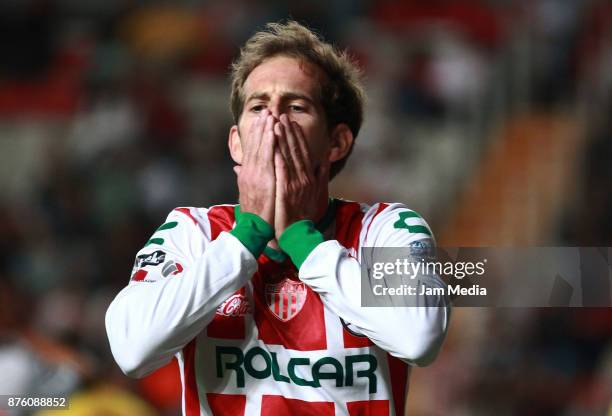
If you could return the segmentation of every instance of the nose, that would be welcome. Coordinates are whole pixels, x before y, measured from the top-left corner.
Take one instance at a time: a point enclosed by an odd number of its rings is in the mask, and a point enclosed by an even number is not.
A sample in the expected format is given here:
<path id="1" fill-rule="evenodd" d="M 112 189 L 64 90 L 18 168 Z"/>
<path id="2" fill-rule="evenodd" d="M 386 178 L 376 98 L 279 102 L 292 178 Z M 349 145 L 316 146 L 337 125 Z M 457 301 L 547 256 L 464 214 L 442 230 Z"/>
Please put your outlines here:
<path id="1" fill-rule="evenodd" d="M 275 119 L 275 121 L 278 121 L 280 116 L 282 113 L 281 105 L 280 100 L 276 99 L 273 99 L 269 102 L 267 107 L 270 113 Z"/>

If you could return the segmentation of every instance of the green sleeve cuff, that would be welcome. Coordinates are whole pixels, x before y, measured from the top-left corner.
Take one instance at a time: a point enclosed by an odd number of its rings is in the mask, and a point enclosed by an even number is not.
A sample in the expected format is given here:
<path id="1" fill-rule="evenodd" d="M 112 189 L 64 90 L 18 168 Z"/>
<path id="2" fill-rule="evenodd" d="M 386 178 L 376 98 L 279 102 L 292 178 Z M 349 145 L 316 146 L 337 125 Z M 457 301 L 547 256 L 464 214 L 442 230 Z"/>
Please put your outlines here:
<path id="1" fill-rule="evenodd" d="M 234 236 L 251 252 L 256 259 L 261 255 L 267 244 L 274 236 L 274 230 L 270 224 L 269 224 L 256 214 L 248 213 L 241 213 L 235 227 L 229 232 Z"/>
<path id="2" fill-rule="evenodd" d="M 299 269 L 308 256 L 316 246 L 324 241 L 324 237 L 315 227 L 314 223 L 309 220 L 302 220 L 292 224 L 283 232 L 278 241 L 280 247 L 291 259 L 298 269 Z"/>

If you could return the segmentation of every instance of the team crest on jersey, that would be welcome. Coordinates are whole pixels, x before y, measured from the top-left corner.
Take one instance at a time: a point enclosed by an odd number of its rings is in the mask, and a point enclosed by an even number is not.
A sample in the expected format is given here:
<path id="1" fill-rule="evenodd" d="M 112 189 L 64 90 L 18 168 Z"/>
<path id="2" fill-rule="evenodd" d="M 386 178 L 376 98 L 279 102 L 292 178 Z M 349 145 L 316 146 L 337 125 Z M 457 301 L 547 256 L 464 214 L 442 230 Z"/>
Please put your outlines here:
<path id="1" fill-rule="evenodd" d="M 224 301 L 218 308 L 216 312 L 217 314 L 225 316 L 234 317 L 244 316 L 251 313 L 251 306 L 249 301 L 247 297 L 241 294 L 236 293 Z"/>
<path id="2" fill-rule="evenodd" d="M 305 303 L 307 295 L 307 289 L 303 282 L 286 278 L 276 283 L 270 283 L 266 284 L 265 289 L 266 302 L 270 310 L 276 317 L 285 322 L 295 317 L 301 310 Z"/>

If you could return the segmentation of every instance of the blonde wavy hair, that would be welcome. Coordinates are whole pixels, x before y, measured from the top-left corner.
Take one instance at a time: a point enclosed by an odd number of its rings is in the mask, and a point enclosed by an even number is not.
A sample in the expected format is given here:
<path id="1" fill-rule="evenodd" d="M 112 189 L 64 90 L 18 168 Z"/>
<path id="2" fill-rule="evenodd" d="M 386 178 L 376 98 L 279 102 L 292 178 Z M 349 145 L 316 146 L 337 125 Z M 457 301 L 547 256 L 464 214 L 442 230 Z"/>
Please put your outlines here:
<path id="1" fill-rule="evenodd" d="M 330 131 L 337 125 L 343 123 L 347 124 L 356 139 L 363 121 L 363 110 L 365 98 L 360 69 L 345 51 L 340 51 L 324 41 L 312 31 L 294 20 L 284 23 L 268 23 L 264 30 L 255 33 L 240 50 L 240 54 L 231 66 L 231 86 L 230 107 L 235 123 L 238 124 L 244 105 L 244 83 L 251 72 L 267 59 L 277 56 L 288 56 L 306 61 L 319 67 L 325 75 L 325 79 L 321 80 L 320 97 Z M 343 168 L 352 151 L 352 147 L 346 157 L 333 163 L 329 172 L 332 178 Z"/>

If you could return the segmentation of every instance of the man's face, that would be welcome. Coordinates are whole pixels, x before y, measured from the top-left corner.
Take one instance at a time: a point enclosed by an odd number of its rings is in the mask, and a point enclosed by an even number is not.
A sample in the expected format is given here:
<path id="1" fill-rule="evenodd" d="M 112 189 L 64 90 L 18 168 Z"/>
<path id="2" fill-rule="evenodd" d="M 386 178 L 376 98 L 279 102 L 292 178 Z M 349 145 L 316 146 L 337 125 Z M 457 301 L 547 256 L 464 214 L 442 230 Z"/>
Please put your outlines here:
<path id="1" fill-rule="evenodd" d="M 278 120 L 281 114 L 286 114 L 290 121 L 296 122 L 300 127 L 304 135 L 310 154 L 314 166 L 318 166 L 321 162 L 329 158 L 331 139 L 324 111 L 320 99 L 321 77 L 324 76 L 319 68 L 307 62 L 284 56 L 278 56 L 266 60 L 251 72 L 244 83 L 244 107 L 239 121 L 237 130 L 242 148 L 252 125 L 256 120 L 262 110 L 267 109 Z M 231 155 L 236 159 L 241 159 L 242 151 Z M 241 160 L 235 161 L 241 164 Z"/>

